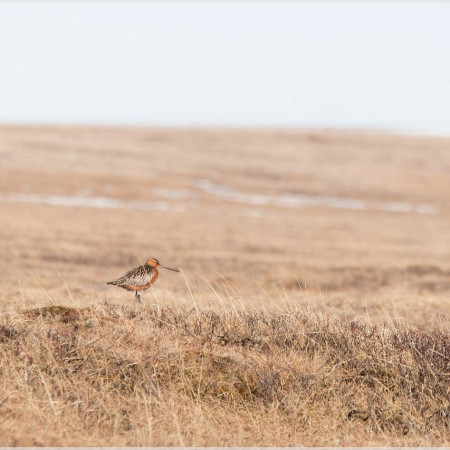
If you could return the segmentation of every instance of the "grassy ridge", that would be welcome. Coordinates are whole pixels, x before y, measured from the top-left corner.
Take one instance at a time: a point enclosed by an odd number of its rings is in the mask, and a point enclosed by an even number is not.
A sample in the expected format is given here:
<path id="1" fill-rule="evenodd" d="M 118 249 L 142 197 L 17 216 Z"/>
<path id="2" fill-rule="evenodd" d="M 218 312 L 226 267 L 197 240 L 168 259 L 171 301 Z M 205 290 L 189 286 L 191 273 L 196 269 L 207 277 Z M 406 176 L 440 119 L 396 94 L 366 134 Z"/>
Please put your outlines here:
<path id="1" fill-rule="evenodd" d="M 101 305 L 82 309 L 56 306 L 11 312 L 0 317 L 0 445 L 117 445 L 235 445 L 450 445 L 450 335 L 441 331 L 424 332 L 404 326 L 391 330 L 355 321 L 343 322 L 332 317 L 302 312 L 271 313 L 234 308 L 220 312 L 179 307 L 135 307 Z"/>

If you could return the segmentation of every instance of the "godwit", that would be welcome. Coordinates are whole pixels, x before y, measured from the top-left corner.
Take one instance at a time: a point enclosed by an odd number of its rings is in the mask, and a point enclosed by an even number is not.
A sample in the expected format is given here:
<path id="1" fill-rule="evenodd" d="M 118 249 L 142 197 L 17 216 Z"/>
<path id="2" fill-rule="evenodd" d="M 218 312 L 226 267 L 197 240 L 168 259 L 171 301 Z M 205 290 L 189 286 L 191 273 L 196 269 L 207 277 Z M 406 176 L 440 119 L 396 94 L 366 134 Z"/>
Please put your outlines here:
<path id="1" fill-rule="evenodd" d="M 159 273 L 157 269 L 158 266 L 173 271 L 180 272 L 180 270 L 160 265 L 159 261 L 155 258 L 151 258 L 146 261 L 146 263 L 129 271 L 119 278 L 117 280 L 108 282 L 107 284 L 115 285 L 130 291 L 136 291 L 135 296 L 138 302 L 141 303 L 140 296 L 140 291 L 147 289 L 155 282 L 158 277 Z"/>

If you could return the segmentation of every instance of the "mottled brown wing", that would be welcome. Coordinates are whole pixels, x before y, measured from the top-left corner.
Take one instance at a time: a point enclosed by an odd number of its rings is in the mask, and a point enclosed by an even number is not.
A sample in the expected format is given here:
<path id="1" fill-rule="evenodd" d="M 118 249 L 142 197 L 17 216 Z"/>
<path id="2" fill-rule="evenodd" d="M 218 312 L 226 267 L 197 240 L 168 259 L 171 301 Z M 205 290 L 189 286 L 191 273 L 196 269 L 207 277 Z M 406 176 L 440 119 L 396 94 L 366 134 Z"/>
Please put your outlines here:
<path id="1" fill-rule="evenodd" d="M 120 286 L 134 286 L 138 287 L 140 286 L 144 286 L 149 283 L 153 275 L 153 268 L 150 267 L 140 266 L 136 268 L 129 271 L 122 276 L 118 279 L 114 281 L 109 283 Z"/>

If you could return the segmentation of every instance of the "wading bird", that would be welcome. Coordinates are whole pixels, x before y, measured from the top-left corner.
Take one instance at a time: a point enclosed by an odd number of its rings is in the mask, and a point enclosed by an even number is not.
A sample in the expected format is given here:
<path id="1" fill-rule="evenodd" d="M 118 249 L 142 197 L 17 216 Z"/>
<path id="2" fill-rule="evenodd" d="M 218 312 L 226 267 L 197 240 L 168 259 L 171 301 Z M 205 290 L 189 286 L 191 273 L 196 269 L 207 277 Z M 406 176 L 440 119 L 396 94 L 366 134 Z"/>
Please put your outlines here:
<path id="1" fill-rule="evenodd" d="M 159 267 L 178 272 L 181 270 L 160 265 L 159 261 L 154 258 L 149 258 L 145 264 L 137 267 L 129 271 L 115 281 L 111 281 L 106 284 L 118 286 L 130 291 L 135 291 L 135 296 L 138 302 L 141 303 L 140 292 L 150 287 L 156 280 L 159 274 L 157 267 Z"/>

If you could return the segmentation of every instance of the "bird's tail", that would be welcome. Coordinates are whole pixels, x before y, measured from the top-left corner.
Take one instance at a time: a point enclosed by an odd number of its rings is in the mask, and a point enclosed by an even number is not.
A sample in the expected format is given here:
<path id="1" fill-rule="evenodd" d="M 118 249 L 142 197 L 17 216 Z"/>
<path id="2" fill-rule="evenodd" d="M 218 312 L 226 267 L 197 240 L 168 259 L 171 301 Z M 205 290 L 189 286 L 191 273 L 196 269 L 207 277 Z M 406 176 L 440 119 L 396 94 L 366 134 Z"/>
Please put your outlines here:
<path id="1" fill-rule="evenodd" d="M 115 281 L 111 281 L 106 283 L 109 285 L 110 283 L 112 285 L 116 285 L 116 282 Z"/>

